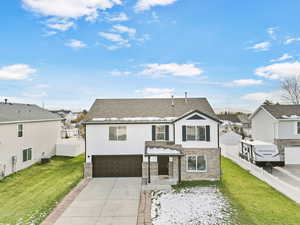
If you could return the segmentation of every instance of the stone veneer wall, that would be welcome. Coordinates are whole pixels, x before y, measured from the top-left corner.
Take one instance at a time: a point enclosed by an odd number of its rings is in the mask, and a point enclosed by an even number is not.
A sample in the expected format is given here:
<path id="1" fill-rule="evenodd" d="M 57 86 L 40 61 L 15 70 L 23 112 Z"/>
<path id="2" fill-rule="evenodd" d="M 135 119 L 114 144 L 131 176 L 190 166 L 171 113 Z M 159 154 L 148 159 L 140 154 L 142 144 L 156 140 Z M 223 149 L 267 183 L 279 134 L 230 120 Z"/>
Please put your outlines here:
<path id="1" fill-rule="evenodd" d="M 182 180 L 219 180 L 220 178 L 220 149 L 216 148 L 209 149 L 195 148 L 187 148 L 183 150 L 183 151 L 185 155 L 181 157 L 181 176 Z M 194 155 L 198 156 L 205 155 L 207 163 L 207 171 L 205 172 L 187 172 L 187 157 L 185 157 L 189 155 Z M 176 167 L 174 164 L 174 168 L 178 167 L 178 160 L 175 160 Z M 177 169 L 176 172 L 176 176 L 178 176 L 177 173 L 178 175 Z"/>
<path id="2" fill-rule="evenodd" d="M 150 162 L 150 173 L 151 177 L 154 176 L 158 176 L 158 163 L 156 162 Z M 148 162 L 143 162 L 142 165 L 142 177 L 144 178 L 148 178 Z"/>
<path id="3" fill-rule="evenodd" d="M 285 154 L 284 149 L 285 147 L 300 146 L 300 140 L 298 139 L 275 139 L 274 142 L 278 147 L 279 152 L 281 156 L 281 160 L 284 161 L 285 159 Z"/>

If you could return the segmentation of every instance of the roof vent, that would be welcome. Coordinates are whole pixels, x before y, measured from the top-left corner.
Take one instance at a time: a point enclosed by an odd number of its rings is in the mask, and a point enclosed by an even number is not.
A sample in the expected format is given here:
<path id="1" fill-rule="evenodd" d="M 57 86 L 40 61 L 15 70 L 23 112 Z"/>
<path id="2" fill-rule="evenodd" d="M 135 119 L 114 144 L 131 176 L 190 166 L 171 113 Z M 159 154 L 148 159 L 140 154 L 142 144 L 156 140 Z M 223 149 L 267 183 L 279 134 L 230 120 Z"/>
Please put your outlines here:
<path id="1" fill-rule="evenodd" d="M 187 103 L 187 92 L 185 92 L 185 103 Z"/>
<path id="2" fill-rule="evenodd" d="M 4 104 L 7 104 L 8 103 L 8 99 L 5 98 L 4 100 Z"/>
<path id="3" fill-rule="evenodd" d="M 171 99 L 171 106 L 174 107 L 175 105 L 174 100 L 174 96 L 172 94 Z"/>

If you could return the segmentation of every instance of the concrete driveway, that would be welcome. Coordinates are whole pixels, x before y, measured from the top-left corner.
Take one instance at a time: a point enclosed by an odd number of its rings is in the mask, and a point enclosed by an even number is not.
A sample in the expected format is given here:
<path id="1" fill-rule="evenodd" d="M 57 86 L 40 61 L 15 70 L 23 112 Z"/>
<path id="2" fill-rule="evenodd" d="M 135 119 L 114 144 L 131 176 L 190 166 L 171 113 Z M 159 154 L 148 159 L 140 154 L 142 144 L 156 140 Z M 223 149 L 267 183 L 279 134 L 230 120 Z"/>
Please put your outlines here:
<path id="1" fill-rule="evenodd" d="M 132 225 L 136 225 L 137 221 L 139 203 L 141 187 L 141 178 L 94 178 L 81 192 L 56 222 L 55 225 Z"/>

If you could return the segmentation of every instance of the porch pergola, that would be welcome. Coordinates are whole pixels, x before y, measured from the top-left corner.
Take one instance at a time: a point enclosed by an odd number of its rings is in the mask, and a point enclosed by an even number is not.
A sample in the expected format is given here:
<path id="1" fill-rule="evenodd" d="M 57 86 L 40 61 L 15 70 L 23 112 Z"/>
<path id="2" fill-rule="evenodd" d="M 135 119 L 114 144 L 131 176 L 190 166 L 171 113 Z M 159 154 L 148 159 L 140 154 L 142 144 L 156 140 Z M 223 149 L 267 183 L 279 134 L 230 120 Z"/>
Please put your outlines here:
<path id="1" fill-rule="evenodd" d="M 181 158 L 184 154 L 182 152 L 182 146 L 180 145 L 176 145 L 172 142 L 146 142 L 145 149 L 145 154 L 144 154 L 148 159 L 148 183 L 151 183 L 151 172 L 150 174 L 151 168 L 150 170 L 151 158 L 153 156 L 157 157 L 160 156 L 166 156 L 177 157 L 178 161 L 178 183 L 182 182 L 181 181 Z"/>

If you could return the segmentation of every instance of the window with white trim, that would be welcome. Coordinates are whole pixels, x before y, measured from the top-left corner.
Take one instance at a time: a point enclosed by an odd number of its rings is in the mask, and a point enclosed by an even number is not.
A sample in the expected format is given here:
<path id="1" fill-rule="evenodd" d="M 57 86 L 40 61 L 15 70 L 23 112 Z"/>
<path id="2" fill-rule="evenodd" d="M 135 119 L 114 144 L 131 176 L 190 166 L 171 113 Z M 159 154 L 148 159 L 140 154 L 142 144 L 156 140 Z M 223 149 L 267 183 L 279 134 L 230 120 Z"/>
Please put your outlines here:
<path id="1" fill-rule="evenodd" d="M 297 134 L 300 134 L 300 122 L 297 122 Z"/>
<path id="2" fill-rule="evenodd" d="M 189 141 L 205 141 L 206 139 L 206 130 L 205 126 L 186 126 L 186 140 Z"/>
<path id="3" fill-rule="evenodd" d="M 156 140 L 158 141 L 162 141 L 166 140 L 166 126 L 164 125 L 157 125 L 156 127 L 155 125 L 156 133 L 155 131 L 156 135 Z"/>
<path id="4" fill-rule="evenodd" d="M 24 149 L 23 152 L 23 162 L 24 162 L 28 161 L 32 159 L 32 148 L 27 148 L 29 149 Z"/>
<path id="5" fill-rule="evenodd" d="M 17 125 L 18 137 L 22 137 L 23 135 L 23 124 L 19 124 Z"/>
<path id="6" fill-rule="evenodd" d="M 127 127 L 125 126 L 110 126 L 109 129 L 109 140 L 112 141 L 123 141 L 127 140 Z"/>
<path id="7" fill-rule="evenodd" d="M 203 172 L 207 171 L 207 166 L 206 157 L 202 155 L 203 156 L 190 155 L 192 156 L 187 156 L 187 171 L 190 172 Z"/>

